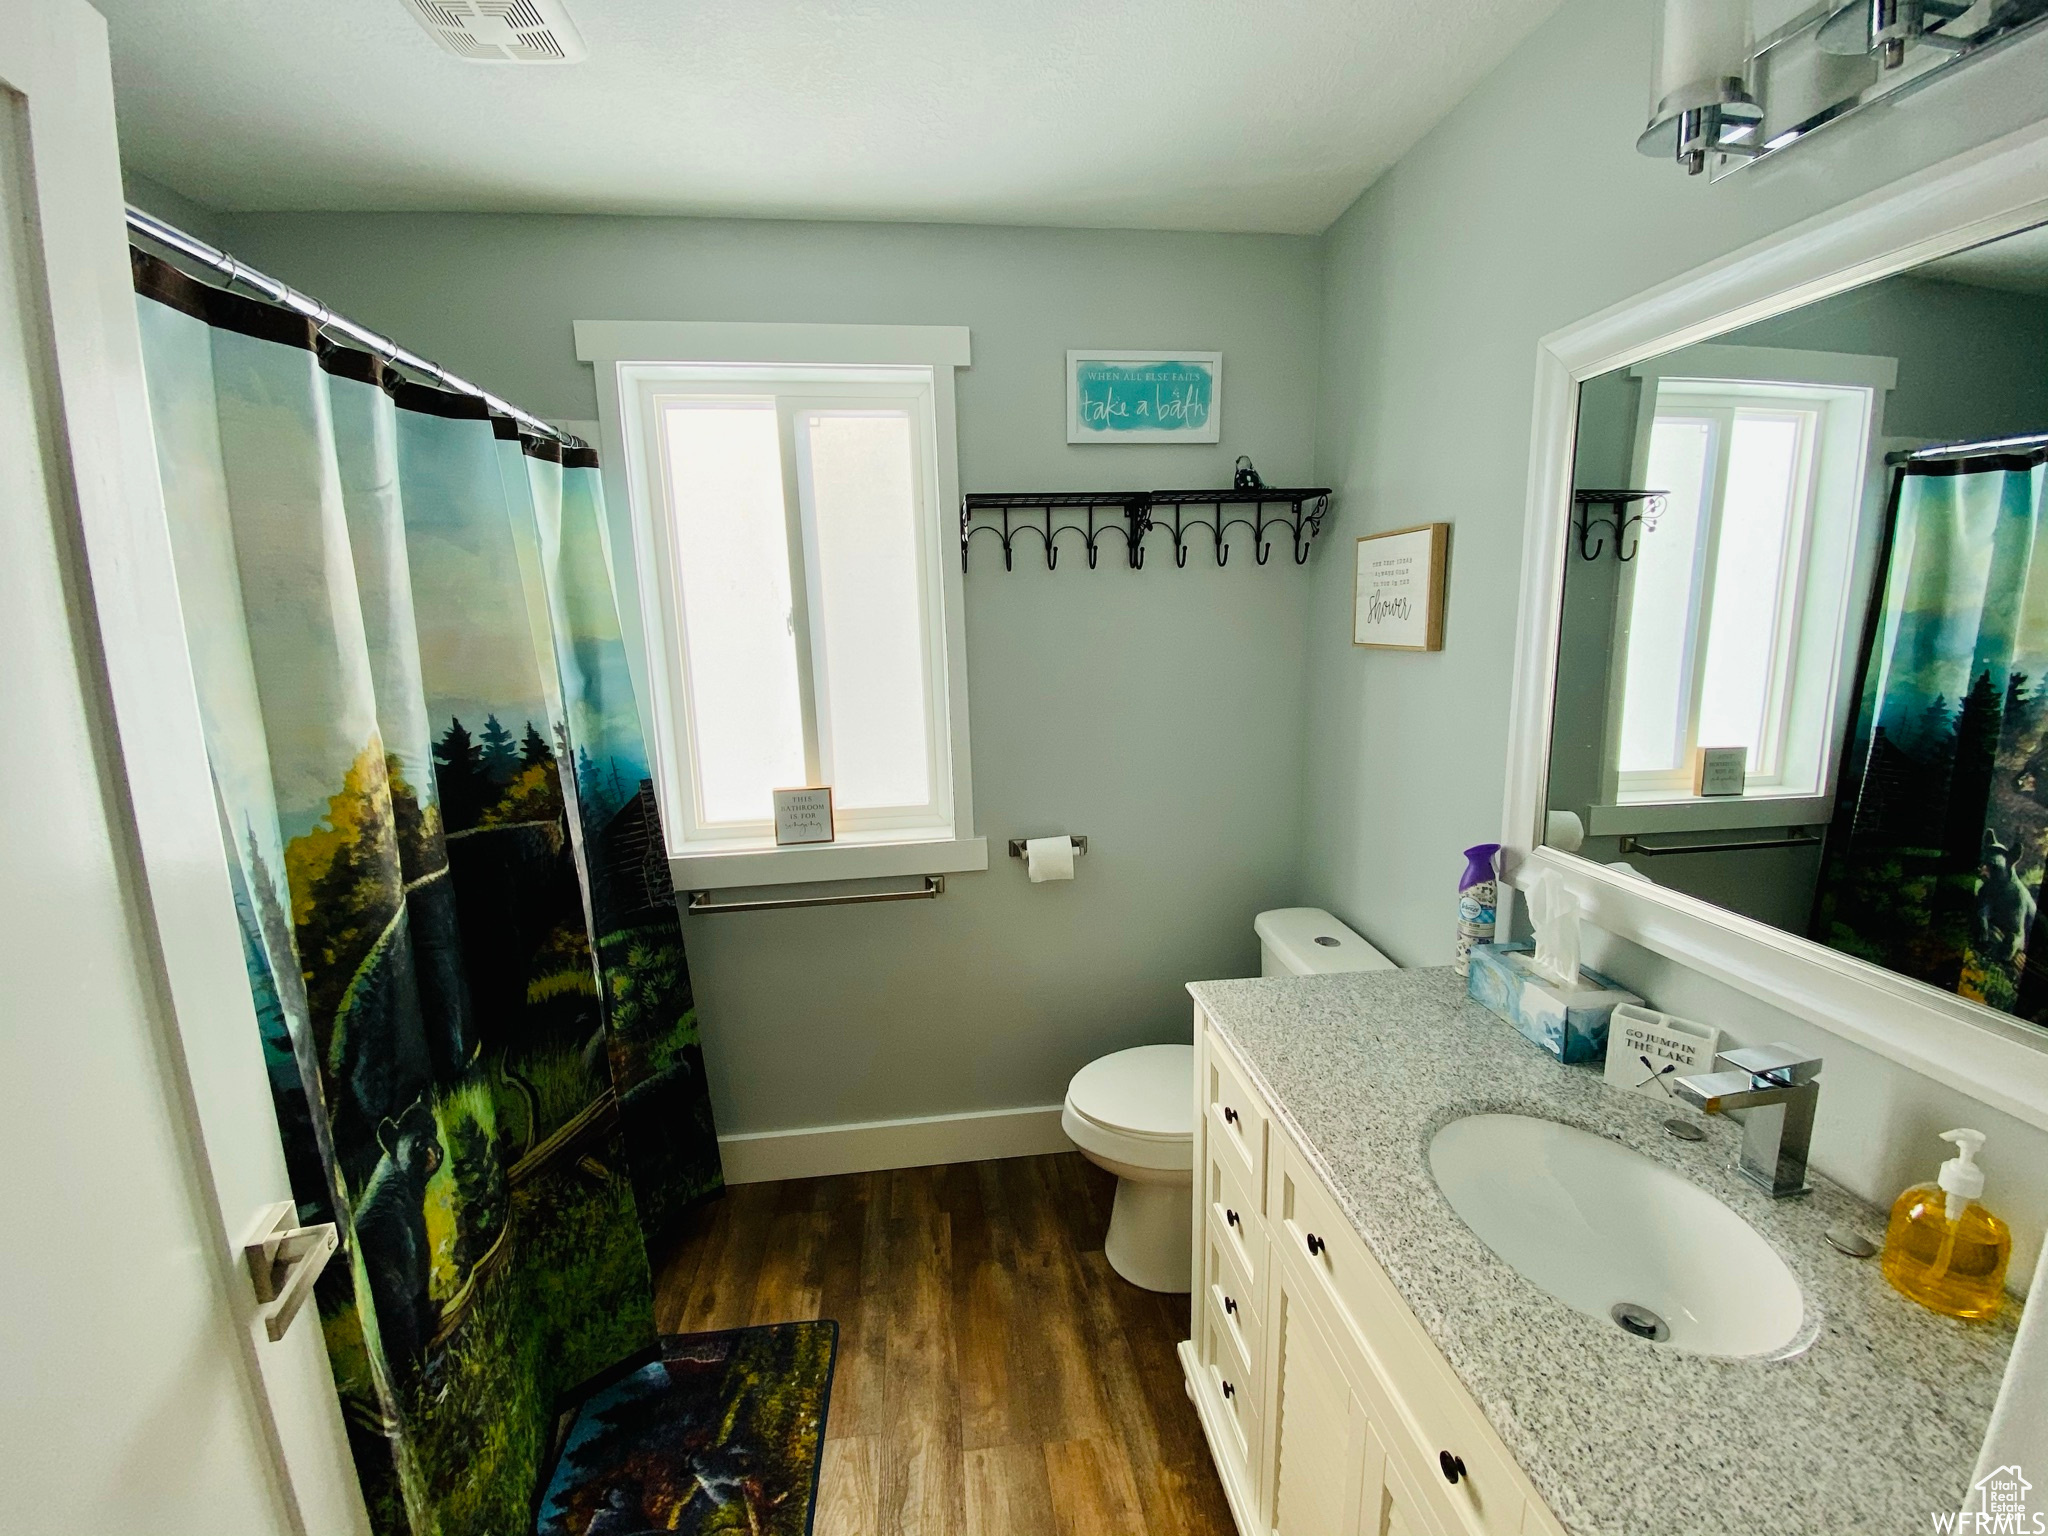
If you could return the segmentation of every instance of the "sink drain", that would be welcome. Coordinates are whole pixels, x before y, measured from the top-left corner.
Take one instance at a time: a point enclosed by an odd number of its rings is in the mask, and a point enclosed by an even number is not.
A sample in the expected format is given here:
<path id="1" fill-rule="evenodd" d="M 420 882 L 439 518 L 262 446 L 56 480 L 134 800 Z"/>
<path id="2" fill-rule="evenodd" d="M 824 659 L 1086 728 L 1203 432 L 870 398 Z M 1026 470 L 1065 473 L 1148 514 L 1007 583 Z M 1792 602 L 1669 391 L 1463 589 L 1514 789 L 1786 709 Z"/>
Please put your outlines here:
<path id="1" fill-rule="evenodd" d="M 1666 1341 L 1670 1335 L 1669 1327 L 1658 1314 L 1643 1306 L 1627 1302 L 1619 1302 L 1610 1309 L 1610 1315 L 1614 1322 L 1625 1331 L 1635 1336 L 1653 1341 Z"/>

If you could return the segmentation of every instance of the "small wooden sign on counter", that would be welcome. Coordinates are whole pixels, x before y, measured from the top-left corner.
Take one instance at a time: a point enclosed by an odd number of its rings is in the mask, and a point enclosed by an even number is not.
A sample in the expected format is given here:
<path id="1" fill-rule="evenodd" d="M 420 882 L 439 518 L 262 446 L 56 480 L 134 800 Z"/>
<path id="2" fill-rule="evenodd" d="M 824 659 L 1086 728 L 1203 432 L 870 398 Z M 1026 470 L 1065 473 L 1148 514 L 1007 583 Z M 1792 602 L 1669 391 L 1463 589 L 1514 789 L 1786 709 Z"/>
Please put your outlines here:
<path id="1" fill-rule="evenodd" d="M 1718 1029 L 1644 1007 L 1629 1005 L 1615 1008 L 1609 1023 L 1604 1076 L 1610 1087 L 1676 1103 L 1671 1084 L 1673 1078 L 1711 1071 L 1721 1041 Z"/>
<path id="2" fill-rule="evenodd" d="M 1354 645 L 1414 651 L 1441 651 L 1449 523 L 1433 523 L 1358 538 L 1356 545 L 1354 612 Z"/>
<path id="3" fill-rule="evenodd" d="M 775 825 L 775 838 L 778 846 L 832 843 L 834 839 L 832 789 L 828 786 L 779 789 L 772 791 Z"/>

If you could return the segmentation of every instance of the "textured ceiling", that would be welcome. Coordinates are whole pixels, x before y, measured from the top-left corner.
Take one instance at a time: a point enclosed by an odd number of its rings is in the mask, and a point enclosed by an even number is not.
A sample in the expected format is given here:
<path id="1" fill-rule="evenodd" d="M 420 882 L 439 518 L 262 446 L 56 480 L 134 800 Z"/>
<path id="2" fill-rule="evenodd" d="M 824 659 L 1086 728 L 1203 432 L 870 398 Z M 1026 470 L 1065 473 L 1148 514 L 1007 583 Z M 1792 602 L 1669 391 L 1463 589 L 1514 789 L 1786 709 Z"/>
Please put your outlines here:
<path id="1" fill-rule="evenodd" d="M 1313 232 L 1326 226 L 1552 10 L 1559 0 L 1046 0 L 567 0 L 590 57 L 569 66 L 476 65 L 442 53 L 395 0 L 95 0 L 110 24 L 124 154 L 132 169 L 219 210 L 542 210 Z"/>

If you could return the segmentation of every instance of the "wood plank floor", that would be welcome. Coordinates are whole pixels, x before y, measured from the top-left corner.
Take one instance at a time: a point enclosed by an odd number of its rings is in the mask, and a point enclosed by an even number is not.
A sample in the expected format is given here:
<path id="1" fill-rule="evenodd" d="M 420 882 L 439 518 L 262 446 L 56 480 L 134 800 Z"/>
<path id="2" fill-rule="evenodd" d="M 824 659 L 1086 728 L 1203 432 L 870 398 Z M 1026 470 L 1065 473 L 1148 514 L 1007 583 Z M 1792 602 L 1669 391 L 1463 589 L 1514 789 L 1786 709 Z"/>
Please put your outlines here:
<path id="1" fill-rule="evenodd" d="M 1115 1181 L 1076 1154 L 735 1187 L 707 1208 L 678 1242 L 657 1276 L 656 1318 L 663 1331 L 685 1332 L 823 1317 L 838 1319 L 840 1338 L 814 1536 L 1231 1536 L 1232 1524 L 1174 1353 L 1188 1329 L 1188 1298 L 1143 1292 L 1114 1275 L 1101 1250 Z"/>

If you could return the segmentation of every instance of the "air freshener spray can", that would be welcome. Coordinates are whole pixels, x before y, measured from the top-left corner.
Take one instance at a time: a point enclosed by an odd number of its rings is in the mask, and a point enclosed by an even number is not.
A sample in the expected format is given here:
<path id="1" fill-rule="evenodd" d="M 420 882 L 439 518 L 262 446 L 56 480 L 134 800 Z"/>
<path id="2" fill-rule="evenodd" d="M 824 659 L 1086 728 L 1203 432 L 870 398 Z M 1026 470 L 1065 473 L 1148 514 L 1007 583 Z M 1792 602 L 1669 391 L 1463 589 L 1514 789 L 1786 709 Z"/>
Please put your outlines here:
<path id="1" fill-rule="evenodd" d="M 1487 842 L 1465 850 L 1466 867 L 1460 881 L 1454 971 L 1459 975 L 1468 975 L 1470 951 L 1476 946 L 1494 942 L 1496 927 L 1497 877 L 1496 864 L 1501 845 Z"/>

